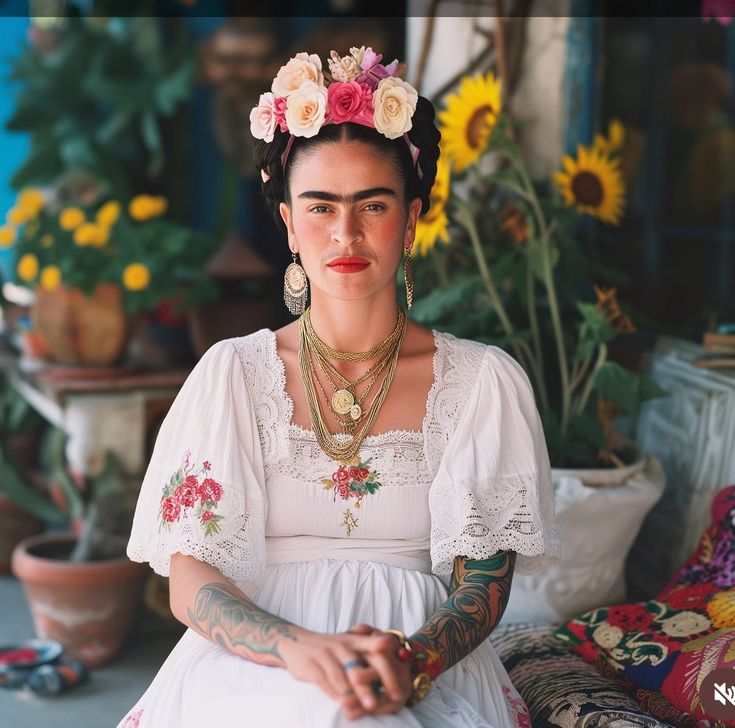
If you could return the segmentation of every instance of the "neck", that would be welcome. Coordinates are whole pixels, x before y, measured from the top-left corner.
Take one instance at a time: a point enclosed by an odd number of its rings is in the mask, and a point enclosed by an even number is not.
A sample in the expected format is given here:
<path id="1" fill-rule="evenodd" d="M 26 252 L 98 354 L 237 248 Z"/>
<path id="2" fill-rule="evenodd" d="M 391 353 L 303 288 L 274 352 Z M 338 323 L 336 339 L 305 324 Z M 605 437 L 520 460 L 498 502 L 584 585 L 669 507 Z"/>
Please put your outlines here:
<path id="1" fill-rule="evenodd" d="M 339 351 L 355 353 L 368 351 L 388 337 L 396 325 L 398 317 L 398 306 L 395 296 L 395 290 L 389 291 L 385 295 L 363 299 L 343 300 L 313 295 L 310 307 L 310 318 L 315 333 L 327 345 Z"/>

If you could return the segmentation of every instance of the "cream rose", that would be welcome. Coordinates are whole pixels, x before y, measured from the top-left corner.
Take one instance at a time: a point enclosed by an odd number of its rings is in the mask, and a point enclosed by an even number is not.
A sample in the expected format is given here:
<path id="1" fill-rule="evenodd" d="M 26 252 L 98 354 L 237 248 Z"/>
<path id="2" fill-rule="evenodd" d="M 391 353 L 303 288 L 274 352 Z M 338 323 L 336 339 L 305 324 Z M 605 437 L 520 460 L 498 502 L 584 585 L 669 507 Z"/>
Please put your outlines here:
<path id="1" fill-rule="evenodd" d="M 287 97 L 296 92 L 304 82 L 309 81 L 321 86 L 323 82 L 322 65 L 319 55 L 302 52 L 289 60 L 287 64 L 281 67 L 272 84 L 271 92 L 277 97 Z"/>
<path id="2" fill-rule="evenodd" d="M 364 45 L 359 48 L 355 47 L 350 47 L 350 53 L 356 61 L 358 65 L 361 65 L 366 49 Z"/>
<path id="3" fill-rule="evenodd" d="M 331 74 L 334 81 L 343 82 L 347 82 L 355 80 L 361 72 L 360 64 L 353 56 L 345 56 L 341 58 L 335 51 L 331 51 L 331 57 L 328 61 Z"/>
<path id="4" fill-rule="evenodd" d="M 327 88 L 319 85 L 312 81 L 304 81 L 298 89 L 287 98 L 286 119 L 289 132 L 295 136 L 311 137 L 317 134 L 325 118 L 328 100 Z"/>
<path id="5" fill-rule="evenodd" d="M 269 91 L 260 95 L 259 104 L 250 111 L 250 130 L 253 137 L 264 140 L 269 143 L 273 141 L 274 133 L 276 125 L 276 117 L 274 105 L 276 100 L 274 94 Z"/>
<path id="6" fill-rule="evenodd" d="M 376 130 L 391 139 L 397 138 L 412 128 L 412 117 L 417 106 L 418 92 L 409 84 L 398 77 L 389 77 L 381 79 L 373 94 L 374 120 Z"/>

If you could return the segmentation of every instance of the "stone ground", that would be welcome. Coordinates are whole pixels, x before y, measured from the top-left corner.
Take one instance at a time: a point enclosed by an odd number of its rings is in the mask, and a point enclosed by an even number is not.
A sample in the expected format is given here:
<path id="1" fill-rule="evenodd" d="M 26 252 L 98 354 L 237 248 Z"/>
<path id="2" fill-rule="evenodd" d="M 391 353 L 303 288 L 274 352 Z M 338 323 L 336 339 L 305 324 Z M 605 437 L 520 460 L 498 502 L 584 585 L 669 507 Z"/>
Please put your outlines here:
<path id="1" fill-rule="evenodd" d="M 88 683 L 60 696 L 43 698 L 26 689 L 0 689 L 0 727 L 5 728 L 109 728 L 115 728 L 118 722 L 140 697 L 183 632 L 183 626 L 146 628 L 137 622 L 123 650 L 111 664 L 94 670 Z M 21 584 L 12 576 L 0 576 L 0 645 L 16 644 L 36 636 Z"/>

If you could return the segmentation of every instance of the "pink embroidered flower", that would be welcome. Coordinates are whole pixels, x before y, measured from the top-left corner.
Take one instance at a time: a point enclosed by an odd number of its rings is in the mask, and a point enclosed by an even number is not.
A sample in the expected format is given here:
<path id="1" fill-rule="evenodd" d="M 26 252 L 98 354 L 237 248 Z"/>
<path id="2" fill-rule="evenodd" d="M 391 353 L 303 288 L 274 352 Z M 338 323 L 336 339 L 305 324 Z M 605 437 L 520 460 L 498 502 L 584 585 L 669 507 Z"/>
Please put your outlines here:
<path id="1" fill-rule="evenodd" d="M 129 714 L 126 718 L 124 723 L 122 724 L 122 728 L 138 728 L 141 717 L 143 713 L 143 709 L 139 709 L 139 710 Z"/>
<path id="2" fill-rule="evenodd" d="M 337 471 L 332 474 L 332 478 L 337 485 L 347 484 L 349 483 L 350 477 L 348 472 L 344 466 L 340 466 Z"/>
<path id="3" fill-rule="evenodd" d="M 345 482 L 346 483 L 340 483 L 337 487 L 337 491 L 339 496 L 343 499 L 348 500 L 350 497 L 350 490 L 349 483 Z"/>
<path id="4" fill-rule="evenodd" d="M 358 468 L 354 466 L 350 466 L 348 470 L 349 475 L 351 479 L 357 478 L 359 473 L 359 469 Z"/>
<path id="5" fill-rule="evenodd" d="M 193 485 L 188 477 L 185 482 L 176 488 L 173 496 L 180 505 L 186 508 L 192 507 L 196 503 L 198 496 L 198 489 L 195 478 Z"/>
<path id="6" fill-rule="evenodd" d="M 211 470 L 211 465 L 209 461 L 205 460 L 203 463 L 203 467 L 205 471 L 207 471 Z"/>
<path id="7" fill-rule="evenodd" d="M 336 123 L 348 121 L 364 112 L 372 97 L 372 91 L 368 86 L 364 86 L 354 81 L 347 82 L 334 82 L 328 86 L 328 106 L 329 118 Z"/>
<path id="8" fill-rule="evenodd" d="M 216 481 L 210 478 L 204 480 L 199 489 L 199 495 L 202 503 L 209 501 L 213 501 L 214 503 L 218 503 L 222 496 L 222 488 Z"/>
<path id="9" fill-rule="evenodd" d="M 181 505 L 172 497 L 168 497 L 163 500 L 161 508 L 162 508 L 162 518 L 167 522 L 171 523 L 179 519 L 181 509 Z"/>
<path id="10" fill-rule="evenodd" d="M 364 467 L 362 467 L 358 469 L 358 476 L 360 480 L 365 480 L 368 476 L 369 472 L 368 468 Z"/>
<path id="11" fill-rule="evenodd" d="M 210 511 L 206 511 L 202 514 L 201 518 L 203 522 L 210 521 L 213 517 L 213 513 Z"/>

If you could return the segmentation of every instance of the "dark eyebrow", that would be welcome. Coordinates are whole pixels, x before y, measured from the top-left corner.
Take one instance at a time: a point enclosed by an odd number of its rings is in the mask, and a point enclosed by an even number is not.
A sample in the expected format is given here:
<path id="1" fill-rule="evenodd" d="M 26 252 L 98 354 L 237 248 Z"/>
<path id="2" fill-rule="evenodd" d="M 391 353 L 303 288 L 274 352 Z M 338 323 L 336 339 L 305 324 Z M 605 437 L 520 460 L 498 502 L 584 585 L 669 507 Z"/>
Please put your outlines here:
<path id="1" fill-rule="evenodd" d="M 393 197 L 397 196 L 395 191 L 389 188 L 381 187 L 377 187 L 359 191 L 352 195 L 338 195 L 333 193 L 322 191 L 306 191 L 298 195 L 298 198 L 322 200 L 324 201 L 349 204 L 353 202 L 381 195 Z"/>

